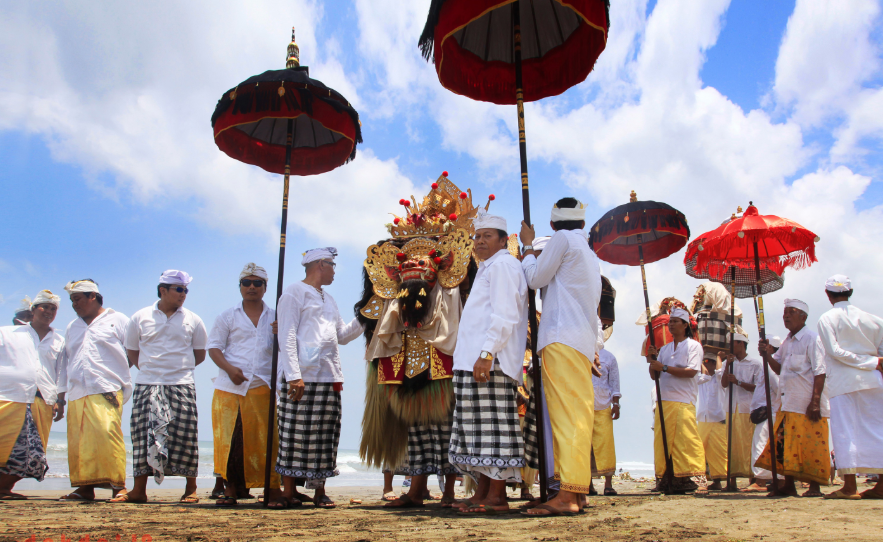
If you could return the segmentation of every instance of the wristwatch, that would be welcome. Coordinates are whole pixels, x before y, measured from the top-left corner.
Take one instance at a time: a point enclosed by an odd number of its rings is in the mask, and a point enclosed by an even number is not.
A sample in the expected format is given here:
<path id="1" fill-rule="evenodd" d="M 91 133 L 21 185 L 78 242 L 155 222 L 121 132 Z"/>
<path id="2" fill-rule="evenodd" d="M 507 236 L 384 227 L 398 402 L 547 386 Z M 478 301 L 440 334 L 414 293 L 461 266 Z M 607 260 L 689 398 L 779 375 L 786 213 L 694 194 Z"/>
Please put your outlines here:
<path id="1" fill-rule="evenodd" d="M 487 361 L 493 361 L 494 357 L 495 356 L 491 353 L 486 351 L 481 351 L 479 357 L 484 360 Z"/>
<path id="2" fill-rule="evenodd" d="M 667 365 L 663 365 L 663 372 L 667 373 L 668 371 L 669 366 Z"/>
<path id="3" fill-rule="evenodd" d="M 741 387 L 742 386 L 742 382 L 737 379 L 735 383 L 736 383 L 736 385 Z"/>
<path id="4" fill-rule="evenodd" d="M 522 252 L 526 252 L 530 250 L 533 250 L 533 246 L 531 245 L 524 245 L 522 248 Z"/>

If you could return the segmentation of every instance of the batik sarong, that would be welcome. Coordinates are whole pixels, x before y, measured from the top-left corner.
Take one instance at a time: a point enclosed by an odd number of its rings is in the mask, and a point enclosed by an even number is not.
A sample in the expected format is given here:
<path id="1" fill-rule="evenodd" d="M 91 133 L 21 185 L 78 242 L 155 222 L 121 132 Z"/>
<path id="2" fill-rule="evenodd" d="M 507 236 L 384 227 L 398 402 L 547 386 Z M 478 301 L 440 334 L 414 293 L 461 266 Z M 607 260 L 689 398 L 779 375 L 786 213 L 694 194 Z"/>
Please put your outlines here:
<path id="1" fill-rule="evenodd" d="M 42 399 L 36 398 L 42 405 L 21 403 L 25 408 L 23 423 L 19 427 L 19 433 L 11 450 L 5 456 L 0 456 L 0 473 L 21 478 L 33 478 L 39 481 L 43 480 L 48 469 L 48 464 L 45 451 L 45 442 L 38 427 L 34 414 L 42 407 L 49 409 L 51 415 L 52 408 L 45 404 Z M 7 420 L 0 419 L 0 425 L 5 425 Z M 48 429 L 44 431 L 48 437 Z"/>
<path id="2" fill-rule="evenodd" d="M 776 416 L 775 431 L 776 439 L 777 472 L 803 482 L 815 482 L 828 485 L 830 473 L 830 454 L 828 442 L 829 429 L 828 418 L 822 418 L 814 423 L 803 414 L 779 411 Z M 771 438 L 763 452 L 754 465 L 771 471 L 770 450 Z"/>

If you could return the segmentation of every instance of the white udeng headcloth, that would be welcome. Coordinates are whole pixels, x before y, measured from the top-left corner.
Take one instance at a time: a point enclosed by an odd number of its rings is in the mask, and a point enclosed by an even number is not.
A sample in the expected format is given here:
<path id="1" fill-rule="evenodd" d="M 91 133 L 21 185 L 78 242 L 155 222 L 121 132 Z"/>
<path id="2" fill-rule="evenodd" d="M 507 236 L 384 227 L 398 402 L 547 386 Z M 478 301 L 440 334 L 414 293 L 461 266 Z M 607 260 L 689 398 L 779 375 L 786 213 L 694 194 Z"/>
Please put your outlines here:
<path id="1" fill-rule="evenodd" d="M 837 274 L 832 276 L 826 280 L 825 287 L 826 290 L 834 293 L 846 292 L 852 289 L 851 281 L 849 277 L 841 274 Z"/>
<path id="2" fill-rule="evenodd" d="M 581 221 L 585 220 L 586 204 L 578 201 L 575 208 L 558 208 L 557 206 L 553 206 L 551 213 L 551 222 L 565 221 L 569 221 L 573 220 L 577 221 Z"/>
<path id="3" fill-rule="evenodd" d="M 241 279 L 250 276 L 256 276 L 265 280 L 269 279 L 266 271 L 262 266 L 258 266 L 254 263 L 247 263 L 244 267 L 240 274 L 239 278 Z"/>
<path id="4" fill-rule="evenodd" d="M 670 317 L 675 317 L 681 319 L 689 324 L 691 320 L 690 313 L 684 309 L 680 308 L 681 307 L 677 307 L 670 311 Z"/>
<path id="5" fill-rule="evenodd" d="M 534 239 L 532 246 L 535 251 L 542 251 L 545 247 L 551 237 L 547 236 L 541 236 L 543 237 L 538 237 Z"/>
<path id="6" fill-rule="evenodd" d="M 16 309 L 14 314 L 19 314 L 17 313 L 23 312 L 30 311 L 32 306 L 31 300 L 29 296 L 25 296 L 24 298 L 20 300 L 20 306 Z"/>
<path id="7" fill-rule="evenodd" d="M 808 304 L 800 300 L 796 299 L 786 299 L 784 303 L 786 308 L 789 307 L 795 308 L 803 312 L 808 315 L 809 311 Z"/>
<path id="8" fill-rule="evenodd" d="M 473 220 L 473 225 L 475 230 L 484 229 L 494 229 L 501 230 L 508 233 L 507 223 L 504 217 L 496 215 L 492 215 L 481 209 Z"/>
<path id="9" fill-rule="evenodd" d="M 301 264 L 305 266 L 315 261 L 327 259 L 333 260 L 338 254 L 337 248 L 332 247 L 326 247 L 322 248 L 318 248 L 307 250 L 303 255 Z"/>
<path id="10" fill-rule="evenodd" d="M 782 340 L 779 336 L 775 336 L 771 338 L 770 337 L 769 342 L 770 346 L 774 347 L 775 348 L 780 348 L 782 344 Z"/>
<path id="11" fill-rule="evenodd" d="M 70 281 L 64 288 L 69 294 L 80 293 L 88 293 L 92 292 L 96 293 L 100 293 L 97 284 L 89 280 L 83 280 L 79 281 Z"/>
<path id="12" fill-rule="evenodd" d="M 57 308 L 60 306 L 60 297 L 54 294 L 48 290 L 42 290 L 36 296 L 31 304 L 31 308 L 35 307 L 36 305 L 48 303 L 54 304 Z"/>
<path id="13" fill-rule="evenodd" d="M 189 274 L 183 271 L 177 270 L 167 270 L 161 274 L 159 283 L 164 284 L 186 286 L 194 280 Z"/>

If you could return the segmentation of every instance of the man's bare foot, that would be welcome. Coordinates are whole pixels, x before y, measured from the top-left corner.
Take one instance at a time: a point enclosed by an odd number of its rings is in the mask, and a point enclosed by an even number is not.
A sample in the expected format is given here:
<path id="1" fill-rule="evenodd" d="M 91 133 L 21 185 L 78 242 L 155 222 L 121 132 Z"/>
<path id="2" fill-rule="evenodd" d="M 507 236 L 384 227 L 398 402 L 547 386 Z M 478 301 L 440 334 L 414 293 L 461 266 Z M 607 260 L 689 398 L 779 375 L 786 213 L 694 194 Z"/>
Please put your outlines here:
<path id="1" fill-rule="evenodd" d="M 108 501 L 110 503 L 146 503 L 148 500 L 146 492 L 128 492 L 125 490 L 121 490 L 113 498 Z"/>
<path id="2" fill-rule="evenodd" d="M 7 490 L 0 490 L 0 500 L 25 500 L 28 498 L 21 494 L 15 493 L 10 490 L 6 489 Z"/>
<path id="3" fill-rule="evenodd" d="M 708 485 L 706 489 L 710 491 L 718 491 L 722 490 L 723 485 L 722 487 L 720 480 L 715 480 L 709 485 Z"/>
<path id="4" fill-rule="evenodd" d="M 560 513 L 578 513 L 581 509 L 578 504 L 565 501 L 557 496 L 549 501 L 544 505 Z M 538 509 L 538 505 L 534 507 L 526 510 L 523 514 L 542 516 L 551 514 L 548 510 Z"/>
<path id="5" fill-rule="evenodd" d="M 760 493 L 767 492 L 770 488 L 768 490 L 766 483 L 761 481 L 760 483 L 756 482 L 745 488 L 739 492 L 746 493 Z"/>
<path id="6" fill-rule="evenodd" d="M 61 497 L 59 500 L 91 501 L 95 501 L 95 496 L 94 487 L 90 486 L 84 486 L 76 489 L 70 493 Z"/>
<path id="7" fill-rule="evenodd" d="M 405 494 L 392 501 L 385 504 L 383 508 L 403 508 L 424 507 L 423 499 L 416 499 L 412 498 L 409 494 Z"/>

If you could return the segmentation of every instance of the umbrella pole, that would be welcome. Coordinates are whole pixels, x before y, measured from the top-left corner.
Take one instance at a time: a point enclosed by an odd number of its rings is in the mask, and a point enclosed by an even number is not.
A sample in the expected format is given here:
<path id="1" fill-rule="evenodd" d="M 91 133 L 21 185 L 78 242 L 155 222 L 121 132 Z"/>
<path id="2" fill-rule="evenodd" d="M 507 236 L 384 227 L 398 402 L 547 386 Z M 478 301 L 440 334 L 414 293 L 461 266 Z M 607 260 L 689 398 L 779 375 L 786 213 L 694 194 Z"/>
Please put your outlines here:
<path id="1" fill-rule="evenodd" d="M 535 289 L 528 289 L 528 315 L 531 340 L 530 344 L 533 372 L 533 387 L 531 394 L 535 399 L 534 403 L 536 408 L 539 471 L 540 483 L 540 502 L 546 502 L 548 498 L 548 478 L 546 467 L 545 430 L 544 426 L 541 363 L 536 350 L 538 337 L 536 311 Z M 520 2 L 516 1 L 513 7 L 514 35 L 515 78 L 519 141 L 523 210 L 524 222 L 531 225 L 530 210 L 524 114 L 522 80 L 522 66 L 520 20 Z"/>
<path id="2" fill-rule="evenodd" d="M 763 356 L 764 381 L 765 385 L 765 395 L 767 410 L 767 419 L 771 457 L 772 488 L 769 495 L 774 496 L 779 495 L 778 487 L 777 456 L 777 440 L 774 431 L 774 424 L 773 419 L 774 413 L 772 407 L 769 371 L 769 364 Z M 760 295 L 762 285 L 761 281 L 759 256 L 757 242 L 754 243 L 755 266 L 755 272 L 757 284 L 755 288 L 755 307 L 760 340 L 766 339 L 765 332 L 765 325 L 762 295 Z"/>
<path id="3" fill-rule="evenodd" d="M 658 371 L 654 378 L 657 400 L 657 410 L 659 414 L 660 426 L 664 454 L 666 466 L 663 476 L 663 481 L 659 484 L 661 489 L 665 488 L 670 489 L 674 478 L 672 459 L 669 452 L 661 394 L 660 381 L 660 375 Z M 655 348 L 655 340 L 653 332 L 652 317 L 650 309 L 648 292 L 644 261 L 642 241 L 642 235 L 638 233 L 638 248 L 646 313 L 649 332 L 648 337 L 648 344 Z M 664 481 L 667 477 L 671 481 L 667 485 Z"/>
<path id="4" fill-rule="evenodd" d="M 732 454 L 733 404 L 733 384 L 731 381 L 728 386 L 729 397 L 728 402 L 727 435 L 727 482 L 724 491 L 731 492 L 737 491 L 737 488 L 730 474 L 731 470 Z M 730 354 L 734 354 L 735 320 L 735 301 L 736 271 L 735 266 L 730 266 L 731 282 L 731 307 L 730 314 L 731 318 L 730 327 Z M 728 374 L 732 374 L 733 367 L 727 359 L 728 370 Z"/>
<path id="5" fill-rule="evenodd" d="M 276 398 L 279 343 L 278 334 L 274 334 L 274 338 L 271 369 L 270 398 L 269 405 L 265 473 L 265 486 L 263 506 L 268 507 L 270 501 L 269 494 L 271 485 L 271 469 L 273 454 L 274 437 L 277 433 L 275 412 L 276 408 Z M 277 280 L 276 305 L 276 310 L 283 291 L 283 285 L 287 220 L 289 189 L 290 163 L 292 148 L 293 119 L 287 119 L 287 132 L 281 224 L 279 256 Z"/>

